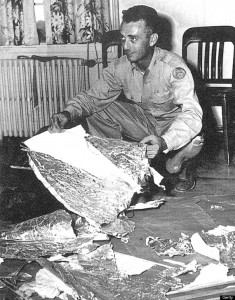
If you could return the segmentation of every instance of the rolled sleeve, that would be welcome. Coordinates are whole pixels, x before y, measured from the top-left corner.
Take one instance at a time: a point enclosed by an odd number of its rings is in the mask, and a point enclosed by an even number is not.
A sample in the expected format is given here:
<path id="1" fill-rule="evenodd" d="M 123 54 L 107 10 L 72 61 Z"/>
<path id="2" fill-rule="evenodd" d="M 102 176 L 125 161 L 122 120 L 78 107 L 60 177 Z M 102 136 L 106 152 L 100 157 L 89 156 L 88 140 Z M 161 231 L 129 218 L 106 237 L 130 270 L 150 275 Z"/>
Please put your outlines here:
<path id="1" fill-rule="evenodd" d="M 64 110 L 69 112 L 73 121 L 78 117 L 86 117 L 104 109 L 112 102 L 116 100 L 122 90 L 122 87 L 115 73 L 115 67 L 113 63 L 108 68 L 104 69 L 101 79 L 97 80 L 95 84 L 87 91 L 83 91 L 74 97 L 68 100 L 66 106 Z"/>

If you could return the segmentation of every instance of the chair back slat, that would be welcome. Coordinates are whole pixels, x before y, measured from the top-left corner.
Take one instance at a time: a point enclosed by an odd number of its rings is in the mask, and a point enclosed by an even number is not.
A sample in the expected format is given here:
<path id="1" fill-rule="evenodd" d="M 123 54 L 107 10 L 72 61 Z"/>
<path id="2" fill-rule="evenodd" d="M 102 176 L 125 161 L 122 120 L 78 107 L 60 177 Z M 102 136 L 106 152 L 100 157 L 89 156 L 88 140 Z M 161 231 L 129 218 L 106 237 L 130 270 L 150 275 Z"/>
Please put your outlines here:
<path id="1" fill-rule="evenodd" d="M 204 27 L 193 27 L 188 29 L 184 32 L 182 46 L 182 54 L 183 58 L 192 71 L 195 81 L 195 89 L 199 97 L 198 97 L 203 110 L 203 131 L 211 136 L 211 130 L 214 126 L 218 130 L 223 133 L 223 145 L 226 164 L 230 165 L 230 139 L 232 131 L 232 127 L 234 122 L 234 103 L 235 99 L 234 95 L 235 85 L 235 27 L 231 26 L 208 26 Z M 221 106 L 221 117 L 217 109 L 210 109 L 217 106 Z"/>
<path id="2" fill-rule="evenodd" d="M 213 80 L 217 83 L 224 83 L 230 82 L 233 88 L 235 88 L 235 57 L 234 53 L 235 45 L 235 27 L 231 26 L 206 26 L 204 27 L 193 27 L 186 30 L 183 36 L 182 51 L 182 55 L 184 60 L 189 63 L 188 59 L 189 53 L 188 46 L 192 44 L 196 45 L 198 53 L 197 56 L 197 63 L 193 62 L 192 64 L 198 71 L 202 79 L 206 82 L 213 82 Z M 227 64 L 227 68 L 231 66 L 232 68 L 231 72 L 232 76 L 229 78 L 224 78 L 225 74 L 230 74 L 229 72 L 225 72 L 224 67 L 225 46 L 229 43 L 233 45 L 233 53 L 230 53 L 229 59 L 231 58 L 232 62 L 231 64 Z"/>
<path id="3" fill-rule="evenodd" d="M 201 74 L 202 72 L 202 42 L 199 42 L 198 45 L 198 69 Z"/>
<path id="4" fill-rule="evenodd" d="M 220 42 L 219 45 L 218 61 L 218 79 L 221 79 L 222 81 L 223 77 L 223 65 L 224 49 L 224 42 Z"/>
<path id="5" fill-rule="evenodd" d="M 205 79 L 209 79 L 210 74 L 209 72 L 210 56 L 210 44 L 211 43 L 207 42 L 205 44 L 205 50 L 204 65 L 204 77 Z"/>
<path id="6" fill-rule="evenodd" d="M 211 64 L 211 76 L 214 80 L 216 77 L 216 64 L 217 66 L 216 61 L 217 46 L 217 42 L 213 42 L 212 45 Z"/>

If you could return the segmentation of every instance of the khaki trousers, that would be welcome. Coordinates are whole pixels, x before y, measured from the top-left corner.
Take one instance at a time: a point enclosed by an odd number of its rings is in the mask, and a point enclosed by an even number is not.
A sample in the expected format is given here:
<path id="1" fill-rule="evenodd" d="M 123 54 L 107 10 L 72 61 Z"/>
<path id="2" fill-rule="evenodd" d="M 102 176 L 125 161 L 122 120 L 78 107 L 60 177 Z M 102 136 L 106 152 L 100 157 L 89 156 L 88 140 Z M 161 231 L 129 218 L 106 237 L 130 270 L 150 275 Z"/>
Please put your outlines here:
<path id="1" fill-rule="evenodd" d="M 160 136 L 171 125 L 171 119 L 169 122 L 158 120 L 151 115 L 151 114 L 144 110 L 137 104 L 128 100 L 119 100 L 114 102 L 105 109 L 92 115 L 86 119 L 87 121 L 89 132 L 91 135 L 98 136 L 102 138 L 112 138 L 129 140 L 137 142 L 141 141 L 145 137 L 149 135 L 156 135 Z M 169 173 L 176 173 L 180 172 L 183 163 L 188 160 L 196 156 L 201 151 L 204 141 L 201 136 L 197 136 L 183 147 L 176 151 L 172 151 L 166 154 L 166 168 Z"/>

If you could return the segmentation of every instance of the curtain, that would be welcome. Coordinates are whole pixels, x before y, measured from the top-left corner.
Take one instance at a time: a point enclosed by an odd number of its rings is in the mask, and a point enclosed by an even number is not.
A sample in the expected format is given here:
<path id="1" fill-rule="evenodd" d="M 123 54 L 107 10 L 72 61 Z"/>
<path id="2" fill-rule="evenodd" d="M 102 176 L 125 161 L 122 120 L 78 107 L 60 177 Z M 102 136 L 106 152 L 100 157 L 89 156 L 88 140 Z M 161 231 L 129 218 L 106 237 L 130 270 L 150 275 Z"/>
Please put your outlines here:
<path id="1" fill-rule="evenodd" d="M 100 41 L 104 32 L 111 30 L 110 5 L 110 0 L 46 0 L 44 3 L 44 11 L 46 30 L 46 44 L 53 44 L 83 43 Z M 34 7 L 34 0 L 0 0 L 0 45 L 35 45 L 39 44 Z"/>
<path id="2" fill-rule="evenodd" d="M 50 0 L 51 24 L 51 30 L 52 38 L 48 37 L 47 42 L 51 42 L 52 44 L 69 43 L 81 43 L 101 41 L 102 33 L 111 29 L 109 0 Z"/>
<path id="3" fill-rule="evenodd" d="M 24 21 L 23 23 L 24 27 L 23 31 L 24 35 L 23 44 L 28 45 L 34 45 L 39 44 L 39 40 L 37 30 L 35 12 L 34 5 L 34 1 L 32 0 L 23 0 L 23 17 Z"/>
<path id="4" fill-rule="evenodd" d="M 34 8 L 34 0 L 0 0 L 0 22 L 1 36 L 0 45 L 34 45 L 39 43 L 38 40 L 35 15 Z"/>

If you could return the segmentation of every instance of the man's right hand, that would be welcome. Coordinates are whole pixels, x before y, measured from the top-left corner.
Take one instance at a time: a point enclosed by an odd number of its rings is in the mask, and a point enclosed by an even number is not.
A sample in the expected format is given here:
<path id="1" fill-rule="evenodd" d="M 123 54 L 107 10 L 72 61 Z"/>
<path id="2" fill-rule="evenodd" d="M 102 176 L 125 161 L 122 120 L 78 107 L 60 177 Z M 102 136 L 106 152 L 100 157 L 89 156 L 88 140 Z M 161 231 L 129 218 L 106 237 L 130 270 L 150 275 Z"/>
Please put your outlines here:
<path id="1" fill-rule="evenodd" d="M 50 121 L 50 125 L 48 129 L 49 132 L 52 133 L 58 133 L 62 132 L 71 121 L 71 117 L 69 112 L 65 111 L 57 113 L 56 113 L 52 116 Z"/>
<path id="2" fill-rule="evenodd" d="M 165 140 L 161 137 L 153 135 L 152 135 L 145 137 L 140 143 L 148 144 L 147 145 L 146 152 L 146 156 L 150 159 L 152 159 L 158 154 L 163 151 L 167 149 L 167 146 Z"/>

